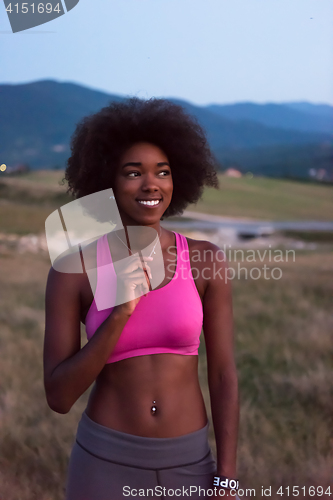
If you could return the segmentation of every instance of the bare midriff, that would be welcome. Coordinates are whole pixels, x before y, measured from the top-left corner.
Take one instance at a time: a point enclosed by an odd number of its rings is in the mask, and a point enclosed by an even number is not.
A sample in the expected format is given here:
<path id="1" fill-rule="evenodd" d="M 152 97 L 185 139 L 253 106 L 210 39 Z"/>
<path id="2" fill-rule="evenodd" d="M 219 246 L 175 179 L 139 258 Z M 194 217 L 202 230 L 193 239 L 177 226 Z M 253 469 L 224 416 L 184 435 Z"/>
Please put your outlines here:
<path id="1" fill-rule="evenodd" d="M 165 353 L 132 357 L 105 365 L 96 380 L 90 395 L 86 411 L 87 415 L 94 421 L 106 427 L 126 433 L 146 437 L 177 437 L 202 429 L 207 423 L 207 415 L 198 377 L 198 356 Z M 84 287 L 82 316 L 84 319 L 93 299 L 89 283 L 87 279 Z M 206 282 L 201 277 L 202 272 L 195 283 L 202 301 Z M 174 270 L 170 271 L 166 265 L 165 274 L 165 279 L 161 286 L 165 286 L 173 277 Z M 163 252 L 165 263 L 175 262 L 175 254 L 172 258 Z M 176 239 L 173 233 L 168 244 L 176 246 Z M 156 409 L 155 415 L 150 411 L 154 400 Z M 193 244 L 192 240 L 188 240 L 190 250 Z M 97 256 L 92 255 L 93 263 Z"/>
<path id="2" fill-rule="evenodd" d="M 145 437 L 175 437 L 194 432 L 204 427 L 207 422 L 207 415 L 203 398 L 198 379 L 198 356 L 162 353 L 133 357 L 105 365 L 96 380 L 90 396 L 86 411 L 87 415 L 95 422 L 118 431 Z M 157 408 L 155 413 L 150 410 L 153 405 Z"/>

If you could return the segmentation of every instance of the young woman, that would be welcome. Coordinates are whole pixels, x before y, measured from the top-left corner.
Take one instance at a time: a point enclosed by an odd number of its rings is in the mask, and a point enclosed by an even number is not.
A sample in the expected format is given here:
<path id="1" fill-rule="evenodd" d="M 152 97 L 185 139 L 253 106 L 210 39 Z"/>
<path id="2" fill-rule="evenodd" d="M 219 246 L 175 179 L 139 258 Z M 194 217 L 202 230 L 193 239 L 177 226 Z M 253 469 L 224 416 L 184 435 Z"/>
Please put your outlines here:
<path id="1" fill-rule="evenodd" d="M 235 492 L 228 488 L 236 477 L 236 454 L 239 411 L 237 377 L 233 352 L 233 325 L 231 288 L 224 254 L 217 246 L 206 241 L 197 241 L 161 227 L 162 218 L 181 213 L 188 204 L 196 203 L 202 194 L 204 185 L 218 187 L 215 164 L 204 133 L 195 119 L 187 115 L 181 107 L 162 99 L 141 100 L 133 98 L 123 103 L 114 103 L 82 121 L 78 126 L 72 140 L 72 152 L 66 172 L 69 190 L 78 198 L 112 188 L 123 226 L 105 235 L 89 245 L 83 257 L 85 268 L 96 268 L 94 295 L 87 274 L 63 273 L 51 268 L 46 289 L 46 322 L 44 352 L 44 381 L 48 405 L 57 413 L 67 413 L 80 396 L 94 383 L 87 407 L 81 418 L 70 460 L 65 500 L 111 500 L 139 496 L 166 498 L 170 496 L 202 498 L 210 488 L 217 497 L 235 497 Z M 154 252 L 150 259 L 133 258 L 114 282 L 107 265 L 135 254 L 128 238 L 132 226 L 156 229 L 162 252 L 166 278 L 153 290 L 151 286 Z M 202 326 L 205 338 L 211 408 L 216 440 L 217 462 L 213 458 L 208 442 L 208 419 L 198 379 L 198 347 Z M 117 299 L 113 307 L 97 310 L 96 301 L 111 295 Z M 80 343 L 80 322 L 85 324 L 89 341 L 82 349 Z M 132 291 L 139 286 L 144 294 L 138 297 Z M 111 217 L 105 212 L 105 221 Z"/>

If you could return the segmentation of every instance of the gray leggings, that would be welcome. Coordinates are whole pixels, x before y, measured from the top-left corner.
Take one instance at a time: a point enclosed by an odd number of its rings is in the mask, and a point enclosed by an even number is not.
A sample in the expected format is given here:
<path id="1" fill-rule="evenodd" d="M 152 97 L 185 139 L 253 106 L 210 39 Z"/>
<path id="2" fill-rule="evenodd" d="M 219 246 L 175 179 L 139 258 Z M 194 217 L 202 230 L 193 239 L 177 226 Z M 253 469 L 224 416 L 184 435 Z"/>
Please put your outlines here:
<path id="1" fill-rule="evenodd" d="M 143 437 L 120 432 L 103 426 L 91 420 L 84 412 L 78 426 L 76 441 L 72 450 L 69 464 L 66 493 L 66 500 L 125 500 L 129 498 L 166 499 L 173 497 L 194 499 L 208 498 L 210 491 L 206 497 L 206 490 L 211 489 L 213 476 L 216 471 L 216 463 L 212 455 L 208 442 L 208 424 L 198 431 L 175 438 L 157 438 Z"/>

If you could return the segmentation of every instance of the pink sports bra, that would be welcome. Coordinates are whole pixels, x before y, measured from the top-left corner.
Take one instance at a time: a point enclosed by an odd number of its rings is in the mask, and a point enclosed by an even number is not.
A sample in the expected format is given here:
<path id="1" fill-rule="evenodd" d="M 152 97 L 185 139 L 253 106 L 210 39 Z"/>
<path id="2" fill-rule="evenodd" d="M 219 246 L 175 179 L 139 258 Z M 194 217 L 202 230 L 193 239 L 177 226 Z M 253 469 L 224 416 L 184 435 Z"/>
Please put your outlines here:
<path id="1" fill-rule="evenodd" d="M 188 244 L 186 239 L 183 235 L 174 232 L 176 237 L 177 255 L 176 271 L 171 281 L 161 288 L 150 291 L 146 296 L 142 296 L 133 313 L 127 322 L 107 363 L 112 363 L 131 357 L 162 353 L 171 353 L 185 355 L 197 355 L 200 342 L 200 337 L 203 321 L 203 312 L 202 303 L 193 278 L 190 264 Z M 86 317 L 86 333 L 89 341 L 99 326 L 106 320 L 113 308 L 112 307 L 98 311 L 95 300 L 100 304 L 104 302 L 104 306 L 114 303 L 116 291 L 115 281 L 116 277 L 106 234 L 97 241 L 97 285 L 94 299 Z"/>

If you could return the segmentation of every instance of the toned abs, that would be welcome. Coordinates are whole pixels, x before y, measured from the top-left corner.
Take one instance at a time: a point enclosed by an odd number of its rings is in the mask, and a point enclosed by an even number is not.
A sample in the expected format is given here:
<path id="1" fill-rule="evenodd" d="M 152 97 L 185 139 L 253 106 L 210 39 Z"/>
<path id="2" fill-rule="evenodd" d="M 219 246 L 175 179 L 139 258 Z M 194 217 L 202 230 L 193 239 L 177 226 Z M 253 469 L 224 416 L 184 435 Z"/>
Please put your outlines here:
<path id="1" fill-rule="evenodd" d="M 98 376 L 91 392 L 86 412 L 90 418 L 101 425 L 123 432 L 148 437 L 175 437 L 194 432 L 204 427 L 207 422 L 207 416 L 198 378 L 198 356 L 160 353 L 129 358 L 113 363 L 106 364 Z M 86 276 L 80 281 L 81 313 L 81 321 L 85 324 L 85 317 L 93 300 L 93 296 L 89 282 Z M 166 264 L 164 280 L 158 288 L 165 286 L 173 278 L 175 266 L 171 265 L 176 263 L 176 254 L 163 250 L 163 257 Z M 197 272 L 194 276 L 199 275 L 195 282 L 201 301 L 203 298 L 206 282 L 201 278 L 202 274 Z M 194 249 L 193 243 L 199 243 L 188 239 L 191 265 L 192 269 L 191 253 Z M 174 245 L 172 236 L 166 249 Z M 154 402 L 157 409 L 155 413 L 150 412 Z M 201 265 L 196 263 L 197 269 Z"/>

